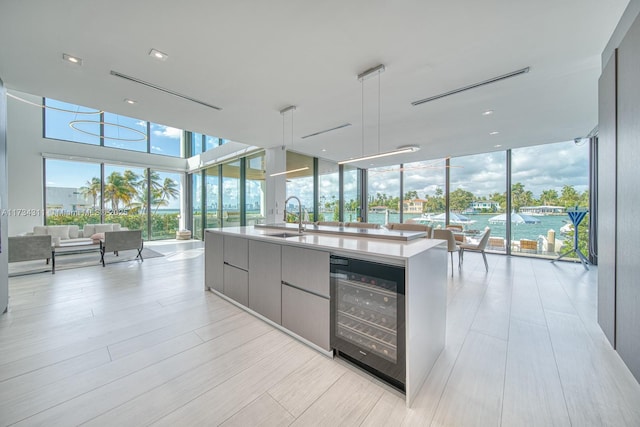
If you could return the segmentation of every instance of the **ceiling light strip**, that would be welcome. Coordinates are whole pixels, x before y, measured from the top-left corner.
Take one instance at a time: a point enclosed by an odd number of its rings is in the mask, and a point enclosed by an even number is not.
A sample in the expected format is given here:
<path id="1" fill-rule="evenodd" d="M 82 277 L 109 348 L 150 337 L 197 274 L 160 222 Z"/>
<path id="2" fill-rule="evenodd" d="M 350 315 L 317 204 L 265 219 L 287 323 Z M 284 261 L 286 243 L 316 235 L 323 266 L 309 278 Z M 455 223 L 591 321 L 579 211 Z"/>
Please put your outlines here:
<path id="1" fill-rule="evenodd" d="M 345 164 L 352 163 L 374 159 L 396 155 L 400 154 L 409 153 L 415 152 L 419 150 L 419 146 L 409 146 L 407 147 L 403 147 L 392 151 L 370 155 L 341 161 L 337 164 Z"/>
<path id="2" fill-rule="evenodd" d="M 130 76 L 111 70 L 109 74 L 132 82 L 140 84 L 159 91 L 172 95 L 179 98 L 199 104 L 203 106 L 211 108 L 220 111 L 223 109 L 213 105 L 179 93 L 162 87 L 139 79 L 134 77 Z"/>
<path id="3" fill-rule="evenodd" d="M 415 106 L 432 101 L 452 95 L 465 91 L 479 87 L 523 74 L 528 73 L 531 67 L 527 67 L 522 69 L 515 71 L 480 82 L 456 89 L 437 95 L 416 101 L 410 103 Z"/>
<path id="4" fill-rule="evenodd" d="M 304 136 L 300 138 L 303 139 L 319 135 L 336 130 L 343 128 L 348 127 L 352 125 L 351 123 L 347 123 L 328 129 L 317 132 Z"/>
<path id="5" fill-rule="evenodd" d="M 290 173 L 298 172 L 300 171 L 307 170 L 309 169 L 308 165 L 307 167 L 300 168 L 286 171 L 270 174 L 270 177 L 273 177 L 283 175 Z"/>

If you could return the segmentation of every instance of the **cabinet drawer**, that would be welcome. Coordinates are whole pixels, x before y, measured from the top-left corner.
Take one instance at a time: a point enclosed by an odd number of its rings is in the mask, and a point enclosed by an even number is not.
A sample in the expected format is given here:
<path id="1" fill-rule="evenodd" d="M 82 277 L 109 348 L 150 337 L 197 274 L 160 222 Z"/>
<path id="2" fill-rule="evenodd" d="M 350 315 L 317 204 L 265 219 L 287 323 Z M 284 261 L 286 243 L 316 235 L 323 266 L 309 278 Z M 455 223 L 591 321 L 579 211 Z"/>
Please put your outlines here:
<path id="1" fill-rule="evenodd" d="M 329 253 L 323 251 L 287 246 L 282 246 L 282 281 L 311 292 L 329 298 L 330 294 L 329 273 L 330 273 L 329 258 Z"/>
<path id="2" fill-rule="evenodd" d="M 249 240 L 249 307 L 255 311 L 275 322 L 281 325 L 281 245 L 253 240 Z"/>
<path id="3" fill-rule="evenodd" d="M 330 351 L 330 304 L 329 300 L 289 286 L 282 283 L 282 326 L 315 344 L 325 350 Z"/>
<path id="4" fill-rule="evenodd" d="M 223 293 L 223 279 L 224 281 L 223 270 L 224 261 L 223 252 L 224 249 L 223 244 L 224 236 L 210 232 L 205 232 L 205 290 L 210 288 Z"/>
<path id="5" fill-rule="evenodd" d="M 244 306 L 248 306 L 248 272 L 244 270 L 225 264 L 224 267 L 224 289 L 223 293 Z"/>
<path id="6" fill-rule="evenodd" d="M 248 239 L 228 236 L 224 236 L 224 262 L 244 270 L 248 270 Z"/>

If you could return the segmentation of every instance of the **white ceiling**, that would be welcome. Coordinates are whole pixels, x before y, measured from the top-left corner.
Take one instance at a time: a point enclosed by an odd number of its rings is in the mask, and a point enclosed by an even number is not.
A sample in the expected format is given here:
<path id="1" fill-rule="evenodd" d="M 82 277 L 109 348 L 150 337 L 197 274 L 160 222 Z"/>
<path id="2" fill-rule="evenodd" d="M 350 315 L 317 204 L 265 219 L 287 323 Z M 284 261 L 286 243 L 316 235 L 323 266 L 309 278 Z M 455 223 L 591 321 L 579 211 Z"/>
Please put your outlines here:
<path id="1" fill-rule="evenodd" d="M 597 80 L 601 71 L 600 56 L 629 0 L 500 0 L 476 1 L 288 0 L 182 1 L 0 0 L 0 76 L 8 88 L 264 147 L 283 144 L 283 119 L 278 110 L 295 104 L 293 150 L 332 160 L 362 155 L 362 117 L 365 125 L 364 154 L 391 150 L 401 145 L 418 144 L 422 150 L 407 157 L 388 158 L 377 164 L 387 164 L 569 140 L 587 134 L 597 123 Z M 411 102 L 529 66 L 530 73 L 414 107 Z M 111 69 L 223 108 L 218 111 L 111 76 Z M 381 63 L 387 67 L 380 77 L 364 81 L 364 88 L 355 76 Z M 305 135 L 349 122 L 352 126 L 316 137 L 299 139 Z M 83 66 L 75 66 L 62 60 L 63 52 L 83 58 Z M 163 63 L 147 55 L 152 47 L 170 55 Z M 377 136 L 378 82 L 380 86 L 380 149 Z M 290 125 L 287 121 L 285 142 L 291 148 Z M 123 103 L 124 97 L 137 100 L 134 106 Z M 496 111 L 492 116 L 480 114 L 489 109 Z"/>

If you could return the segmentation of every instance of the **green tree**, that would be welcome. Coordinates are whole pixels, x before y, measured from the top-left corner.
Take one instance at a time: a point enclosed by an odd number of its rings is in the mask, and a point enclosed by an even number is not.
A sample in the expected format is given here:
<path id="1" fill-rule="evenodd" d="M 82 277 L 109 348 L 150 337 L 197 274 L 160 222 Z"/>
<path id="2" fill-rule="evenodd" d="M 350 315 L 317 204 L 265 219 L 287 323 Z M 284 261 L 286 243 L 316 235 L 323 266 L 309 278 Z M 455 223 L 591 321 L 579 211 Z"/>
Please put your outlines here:
<path id="1" fill-rule="evenodd" d="M 490 195 L 490 199 L 498 203 L 501 211 L 506 211 L 506 193 L 497 193 L 497 192 Z"/>
<path id="2" fill-rule="evenodd" d="M 418 199 L 418 194 L 416 190 L 412 190 L 405 193 L 404 200 L 413 200 Z"/>
<path id="3" fill-rule="evenodd" d="M 435 196 L 426 196 L 426 201 L 423 206 L 423 212 L 444 212 L 445 208 L 445 200 L 443 195 L 443 191 L 439 186 L 435 190 Z"/>
<path id="4" fill-rule="evenodd" d="M 84 186 L 79 189 L 81 193 L 85 199 L 92 198 L 93 204 L 93 209 L 95 210 L 97 206 L 97 199 L 100 194 L 101 190 L 101 183 L 100 178 L 94 177 L 90 179 L 92 180 L 87 181 Z"/>
<path id="5" fill-rule="evenodd" d="M 126 208 L 131 205 L 138 193 L 136 189 L 128 179 L 118 172 L 114 171 L 107 177 L 104 189 L 104 195 L 105 199 L 110 201 L 112 209 L 116 211 L 119 210 L 121 201 Z M 130 174 L 127 178 L 131 178 Z"/>
<path id="6" fill-rule="evenodd" d="M 580 203 L 580 196 L 573 186 L 565 185 L 562 189 L 560 199 L 560 204 L 566 208 L 578 206 Z"/>
<path id="7" fill-rule="evenodd" d="M 521 207 L 526 206 L 531 206 L 534 204 L 534 200 L 532 192 L 525 190 L 524 184 L 518 182 L 512 185 L 512 207 L 516 212 L 520 210 Z"/>
<path id="8" fill-rule="evenodd" d="M 474 195 L 470 192 L 459 188 L 454 191 L 450 193 L 450 200 L 449 198 L 450 209 L 454 211 L 462 211 L 468 208 L 474 200 Z"/>
<path id="9" fill-rule="evenodd" d="M 169 200 L 178 198 L 179 194 L 178 185 L 172 178 L 165 178 L 161 187 L 158 191 L 158 195 L 161 197 L 156 202 L 156 208 L 154 213 L 157 213 L 158 208 L 162 205 L 163 206 L 169 205 Z"/>
<path id="10" fill-rule="evenodd" d="M 540 205 L 554 206 L 558 205 L 559 201 L 558 194 L 556 190 L 551 189 L 549 190 L 543 190 L 540 196 L 539 201 Z"/>

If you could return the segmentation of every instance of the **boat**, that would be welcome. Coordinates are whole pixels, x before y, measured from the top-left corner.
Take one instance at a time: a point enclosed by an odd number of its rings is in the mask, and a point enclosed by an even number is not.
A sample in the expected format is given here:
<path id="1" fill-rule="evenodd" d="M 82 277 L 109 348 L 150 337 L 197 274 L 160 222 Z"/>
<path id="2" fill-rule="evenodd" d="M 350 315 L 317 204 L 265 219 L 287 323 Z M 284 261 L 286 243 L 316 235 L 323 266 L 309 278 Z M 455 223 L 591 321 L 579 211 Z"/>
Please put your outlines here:
<path id="1" fill-rule="evenodd" d="M 449 224 L 458 224 L 463 225 L 472 224 L 476 222 L 476 220 L 472 220 L 465 216 L 454 212 L 449 212 Z M 423 213 L 420 218 L 421 222 L 440 222 L 444 223 L 446 221 L 446 217 L 445 213 L 436 214 L 428 213 Z"/>
<path id="2" fill-rule="evenodd" d="M 574 229 L 573 224 L 569 223 L 568 223 L 560 227 L 560 233 L 564 235 L 566 235 L 572 232 L 573 232 Z"/>

